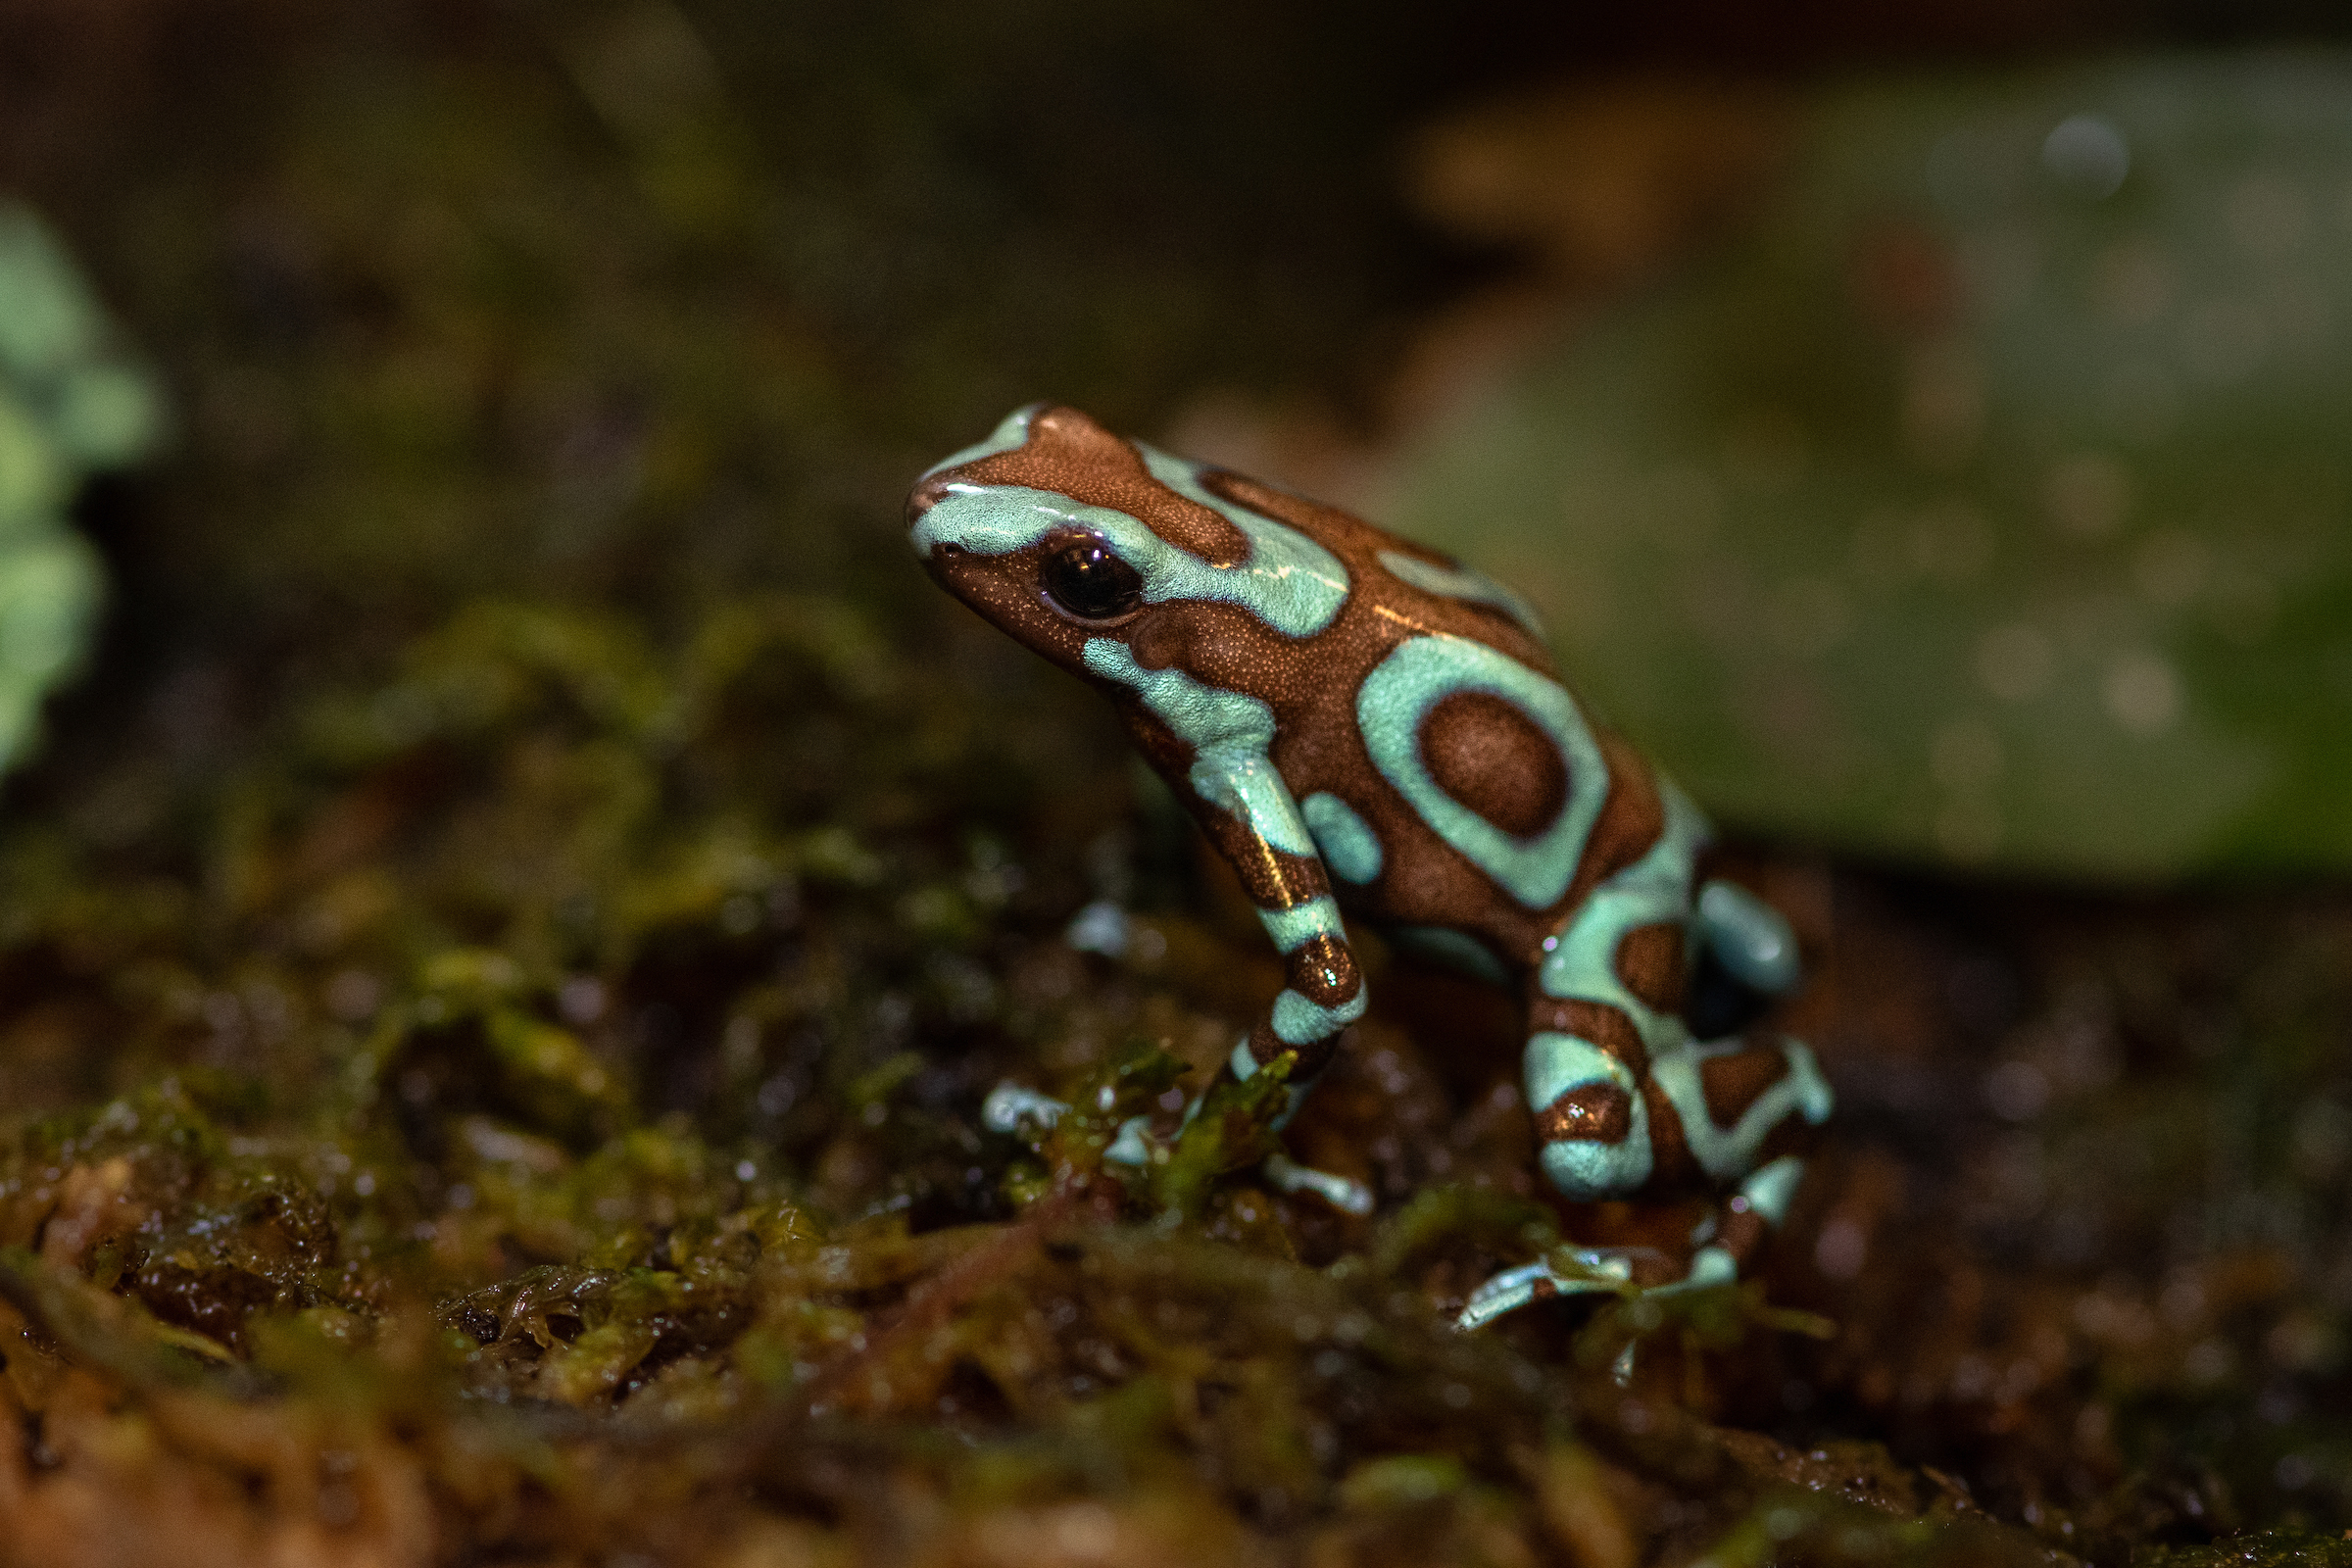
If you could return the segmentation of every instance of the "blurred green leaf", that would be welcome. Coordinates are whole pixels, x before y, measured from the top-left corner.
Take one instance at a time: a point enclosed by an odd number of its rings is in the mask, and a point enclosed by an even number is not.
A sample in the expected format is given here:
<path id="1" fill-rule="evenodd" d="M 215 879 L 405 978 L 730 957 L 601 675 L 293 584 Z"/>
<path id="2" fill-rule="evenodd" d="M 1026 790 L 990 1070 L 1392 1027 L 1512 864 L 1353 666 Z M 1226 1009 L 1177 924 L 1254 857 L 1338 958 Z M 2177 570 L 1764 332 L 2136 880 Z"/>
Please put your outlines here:
<path id="1" fill-rule="evenodd" d="M 97 557 L 69 530 L 66 511 L 86 474 L 134 463 L 156 445 L 164 424 L 161 394 L 147 373 L 116 357 L 106 318 L 61 247 L 29 210 L 0 199 L 0 772 L 26 754 L 36 736 L 40 704 L 84 654 L 104 582 Z"/>
<path id="2" fill-rule="evenodd" d="M 1716 812 L 1744 828 L 1891 856 L 2120 880 L 2352 862 L 2352 464 L 2341 435 L 2352 416 L 2352 272 L 2340 264 L 2352 215 L 2352 61 L 2319 53 L 2119 62 L 2012 75 L 1883 81 L 1825 90 L 1806 109 L 1797 154 L 1741 237 L 1610 317 L 1570 334 L 1466 405 L 1402 464 L 1397 527 L 1472 558 L 1543 606 L 1571 674 L 1598 710 L 1650 748 Z"/>

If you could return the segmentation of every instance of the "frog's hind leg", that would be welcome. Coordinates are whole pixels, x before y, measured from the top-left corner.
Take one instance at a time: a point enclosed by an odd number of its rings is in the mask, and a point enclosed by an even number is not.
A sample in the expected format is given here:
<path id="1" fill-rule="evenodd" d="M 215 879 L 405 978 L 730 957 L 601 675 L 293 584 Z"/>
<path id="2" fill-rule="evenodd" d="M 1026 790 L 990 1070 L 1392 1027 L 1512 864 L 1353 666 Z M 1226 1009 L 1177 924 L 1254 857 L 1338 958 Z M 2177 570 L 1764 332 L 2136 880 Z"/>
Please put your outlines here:
<path id="1" fill-rule="evenodd" d="M 1692 1278 L 1742 1271 L 1767 1233 L 1780 1227 L 1803 1170 L 1802 1151 L 1831 1109 L 1834 1098 L 1808 1047 L 1790 1038 L 1751 1031 L 1737 1039 L 1737 1020 L 1751 1019 L 1795 991 L 1801 979 L 1794 935 L 1778 911 L 1736 883 L 1713 879 L 1699 888 L 1691 928 L 1697 952 L 1683 1013 L 1699 1040 L 1687 1040 L 1652 1061 L 1652 1089 L 1674 1105 L 1674 1119 L 1692 1160 L 1715 1185 L 1736 1184 L 1691 1269 Z"/>
<path id="2" fill-rule="evenodd" d="M 1779 1223 L 1803 1168 L 1794 1151 L 1830 1110 L 1832 1096 L 1808 1050 L 1794 1042 L 1763 1036 L 1702 1044 L 1681 1014 L 1693 937 L 1716 956 L 1752 957 L 1759 922 L 1750 908 L 1725 908 L 1721 896 L 1692 900 L 1691 863 L 1705 828 L 1694 808 L 1669 786 L 1661 790 L 1666 825 L 1652 849 L 1594 888 L 1549 940 L 1531 983 L 1525 1079 L 1545 1176 L 1570 1200 L 1590 1201 L 1709 1187 L 1728 1194 L 1721 1213 L 1693 1239 L 1698 1249 L 1683 1278 L 1657 1281 L 1629 1253 L 1617 1275 L 1610 1254 L 1573 1254 L 1566 1272 L 1539 1263 L 1498 1276 L 1474 1297 L 1461 1322 L 1470 1327 L 1545 1296 L 1635 1285 L 1675 1290 L 1734 1278 L 1766 1230 Z M 1750 964 L 1768 984 L 1756 988 L 1783 994 L 1794 980 Z"/>
<path id="3" fill-rule="evenodd" d="M 1834 1106 L 1834 1095 L 1809 1049 L 1798 1040 L 1758 1032 L 1741 1039 L 1702 1043 L 1690 1039 L 1652 1059 L 1651 1084 L 1654 1099 L 1671 1107 L 1671 1120 L 1690 1162 L 1719 1191 L 1730 1189 L 1717 1217 L 1702 1229 L 1688 1284 L 1704 1284 L 1734 1278 L 1747 1266 L 1765 1237 L 1783 1224 L 1804 1168 L 1804 1151 Z"/>
<path id="4" fill-rule="evenodd" d="M 1768 1235 L 1782 1226 L 1804 1170 L 1803 1148 L 1831 1108 L 1833 1096 L 1809 1050 L 1796 1040 L 1762 1037 L 1701 1044 L 1685 1033 L 1648 1055 L 1646 1071 L 1638 1070 L 1631 1053 L 1611 1052 L 1579 1035 L 1544 1030 L 1529 1040 L 1527 1067 L 1545 1174 L 1571 1200 L 1632 1197 L 1644 1190 L 1665 1191 L 1702 1180 L 1727 1196 L 1691 1239 L 1696 1249 L 1678 1277 L 1667 1259 L 1646 1250 L 1578 1249 L 1503 1272 L 1487 1281 L 1469 1298 L 1456 1326 L 1471 1330 L 1528 1304 L 1569 1295 L 1641 1289 L 1673 1292 L 1731 1282 L 1740 1276 Z M 1573 1075 L 1581 1078 L 1545 1102 L 1536 1099 L 1544 1089 Z M 1622 1038 L 1631 1018 L 1615 1028 L 1587 1028 L 1592 1035 Z"/>

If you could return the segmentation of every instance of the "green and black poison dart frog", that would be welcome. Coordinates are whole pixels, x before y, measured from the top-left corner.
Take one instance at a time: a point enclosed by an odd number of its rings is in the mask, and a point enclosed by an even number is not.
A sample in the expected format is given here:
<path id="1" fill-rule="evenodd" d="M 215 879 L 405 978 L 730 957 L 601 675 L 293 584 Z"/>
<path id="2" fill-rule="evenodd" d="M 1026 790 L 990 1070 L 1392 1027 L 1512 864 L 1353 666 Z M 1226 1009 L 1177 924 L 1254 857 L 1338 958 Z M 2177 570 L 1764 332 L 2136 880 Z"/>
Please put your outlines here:
<path id="1" fill-rule="evenodd" d="M 1777 912 L 1729 881 L 1693 882 L 1710 830 L 1698 809 L 1626 742 L 1591 720 L 1558 678 L 1533 612 L 1494 580 L 1341 512 L 1245 477 L 1119 438 L 1072 409 L 1033 406 L 922 476 L 907 504 L 912 542 L 936 580 L 1002 630 L 1112 697 L 1139 747 L 1238 872 L 1286 966 L 1287 985 L 1220 1070 L 1239 1079 L 1293 1052 L 1293 1109 L 1367 1007 L 1342 912 L 1384 932 L 1397 949 L 1525 993 L 1524 1083 L 1546 1178 L 1569 1200 L 1666 1199 L 1703 1191 L 1719 1200 L 1679 1278 L 1633 1250 L 1580 1252 L 1567 1273 L 1541 1262 L 1503 1272 L 1474 1293 L 1460 1321 L 1471 1328 L 1536 1299 L 1632 1283 L 1668 1289 L 1732 1279 L 1788 1209 L 1809 1130 L 1829 1115 L 1833 1095 L 1803 1044 L 1756 1033 L 1717 1039 L 1692 994 L 1779 998 L 1799 980 L 1793 937 Z M 1366 1210 L 1360 1186 L 1275 1158 L 1268 1179 Z M 1007 1087 L 990 1107 L 998 1121 L 1055 1102 Z M 1113 1157 L 1150 1157 L 1132 1125 Z"/>

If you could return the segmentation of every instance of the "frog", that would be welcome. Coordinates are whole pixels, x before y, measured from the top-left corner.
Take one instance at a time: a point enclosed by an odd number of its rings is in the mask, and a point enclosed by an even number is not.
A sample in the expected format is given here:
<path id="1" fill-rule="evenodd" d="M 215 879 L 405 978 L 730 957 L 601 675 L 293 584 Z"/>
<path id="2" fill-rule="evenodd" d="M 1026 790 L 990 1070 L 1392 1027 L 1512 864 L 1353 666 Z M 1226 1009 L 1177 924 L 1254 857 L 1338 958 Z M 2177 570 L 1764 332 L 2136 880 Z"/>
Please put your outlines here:
<path id="1" fill-rule="evenodd" d="M 1834 1094 L 1806 1045 L 1752 1025 L 1802 981 L 1793 931 L 1773 906 L 1733 880 L 1700 874 L 1715 835 L 1701 808 L 1567 689 L 1531 604 L 1484 572 L 1301 494 L 1123 437 L 1070 407 L 1034 403 L 921 474 L 906 504 L 909 541 L 934 580 L 1000 631 L 1107 695 L 1141 756 L 1169 787 L 1239 880 L 1283 965 L 1284 986 L 1216 1070 L 1216 1083 L 1243 1082 L 1287 1058 L 1287 1123 L 1366 1014 L 1366 980 L 1348 922 L 1379 933 L 1395 953 L 1516 992 L 1525 1004 L 1521 1075 L 1543 1177 L 1567 1203 L 1707 1201 L 1686 1248 L 1572 1248 L 1495 1274 L 1470 1294 L 1456 1321 L 1469 1330 L 1540 1301 L 1596 1292 L 1688 1290 L 1737 1280 L 1785 1222 Z M 1262 1167 L 1272 1185 L 1366 1212 L 1369 1191 L 1275 1154 Z M 992 1126 L 1059 1109 L 1048 1097 L 1007 1084 L 990 1102 Z M 1151 1156 L 1142 1119 L 1121 1128 L 1109 1158 L 1138 1164 Z"/>

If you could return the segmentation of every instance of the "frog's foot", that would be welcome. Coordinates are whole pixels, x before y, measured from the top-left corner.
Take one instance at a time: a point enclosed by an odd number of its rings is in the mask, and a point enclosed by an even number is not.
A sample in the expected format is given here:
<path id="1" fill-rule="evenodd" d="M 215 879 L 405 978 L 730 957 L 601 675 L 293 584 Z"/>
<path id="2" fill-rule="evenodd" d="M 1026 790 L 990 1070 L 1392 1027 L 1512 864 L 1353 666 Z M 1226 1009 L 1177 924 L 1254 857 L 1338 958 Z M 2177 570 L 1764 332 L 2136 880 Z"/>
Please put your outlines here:
<path id="1" fill-rule="evenodd" d="M 1606 1291 L 1624 1294 L 1646 1274 L 1634 1293 L 1643 1296 L 1670 1296 L 1737 1282 L 1767 1235 L 1781 1225 L 1804 1169 L 1803 1160 L 1787 1155 L 1750 1174 L 1715 1213 L 1706 1218 L 1690 1238 L 1695 1248 L 1682 1277 L 1659 1280 L 1650 1271 L 1660 1259 L 1654 1250 L 1631 1249 L 1577 1250 L 1566 1254 L 1578 1272 L 1565 1276 L 1544 1260 L 1502 1272 L 1474 1291 L 1455 1327 L 1470 1331 L 1523 1306 L 1563 1296 Z"/>
<path id="2" fill-rule="evenodd" d="M 1305 1167 L 1277 1152 L 1266 1157 L 1259 1168 L 1268 1183 L 1277 1191 L 1289 1195 L 1309 1191 L 1343 1212 L 1358 1217 L 1369 1216 L 1375 1207 L 1374 1195 L 1366 1184 L 1338 1174 Z"/>
<path id="3" fill-rule="evenodd" d="M 1615 1249 L 1577 1250 L 1568 1254 L 1574 1272 L 1557 1271 L 1549 1261 L 1540 1261 L 1509 1269 L 1491 1278 L 1473 1292 L 1454 1325 L 1463 1332 L 1479 1329 L 1500 1317 L 1531 1304 L 1581 1294 L 1622 1294 L 1636 1277 L 1636 1255 L 1631 1250 Z"/>
<path id="4" fill-rule="evenodd" d="M 1657 1254 L 1644 1249 L 1580 1249 L 1566 1254 L 1574 1269 L 1564 1273 L 1545 1260 L 1524 1265 L 1494 1275 L 1473 1293 L 1454 1326 L 1461 1331 L 1475 1330 L 1510 1312 L 1539 1302 L 1581 1294 L 1665 1296 L 1731 1283 L 1739 1277 L 1738 1262 L 1726 1249 L 1711 1245 L 1697 1250 L 1684 1276 L 1648 1285 L 1636 1285 L 1638 1277 L 1657 1265 Z"/>

